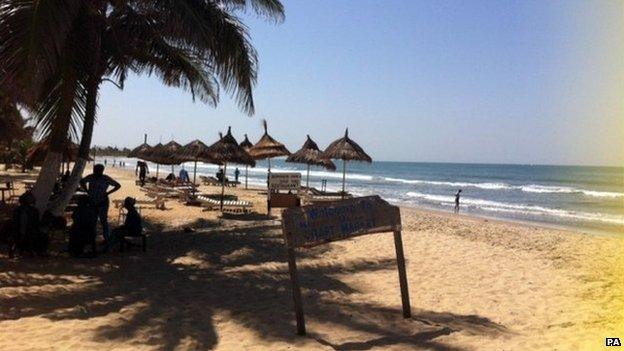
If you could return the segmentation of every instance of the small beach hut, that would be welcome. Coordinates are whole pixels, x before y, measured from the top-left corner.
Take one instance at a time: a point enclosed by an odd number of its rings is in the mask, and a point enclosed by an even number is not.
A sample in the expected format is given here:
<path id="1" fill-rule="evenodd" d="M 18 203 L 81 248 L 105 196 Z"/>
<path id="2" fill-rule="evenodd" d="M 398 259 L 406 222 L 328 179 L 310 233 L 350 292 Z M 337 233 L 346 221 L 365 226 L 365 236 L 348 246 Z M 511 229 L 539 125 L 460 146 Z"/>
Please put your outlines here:
<path id="1" fill-rule="evenodd" d="M 271 164 L 270 162 L 272 157 L 287 156 L 291 154 L 286 147 L 281 143 L 272 138 L 268 133 L 267 129 L 267 124 L 266 120 L 263 120 L 264 133 L 258 142 L 249 149 L 249 153 L 253 158 L 255 160 L 268 159 L 268 177 L 270 177 L 271 169 Z"/>
<path id="2" fill-rule="evenodd" d="M 195 140 L 183 146 L 178 152 L 178 158 L 185 162 L 190 161 L 194 161 L 193 178 L 193 184 L 196 184 L 197 162 L 199 161 L 213 163 L 215 163 L 211 160 L 201 156 L 203 155 L 207 155 L 208 146 L 199 140 Z"/>
<path id="3" fill-rule="evenodd" d="M 332 171 L 336 170 L 336 166 L 330 159 L 326 158 L 315 142 L 307 134 L 307 140 L 299 150 L 289 156 L 285 162 L 307 164 L 306 188 L 309 187 L 309 181 L 310 167 L 311 165 L 320 166 Z"/>
<path id="4" fill-rule="evenodd" d="M 324 157 L 331 159 L 339 159 L 343 161 L 342 193 L 342 197 L 344 198 L 345 192 L 346 164 L 349 161 L 361 161 L 371 163 L 372 161 L 371 157 L 354 141 L 349 138 L 348 133 L 348 127 L 345 132 L 345 136 L 331 143 L 326 149 L 324 153 Z"/>
<path id="5" fill-rule="evenodd" d="M 240 145 L 243 149 L 249 153 L 249 151 L 253 145 L 249 140 L 247 134 L 244 134 L 245 138 L 244 139 L 240 144 Z M 248 189 L 248 165 L 245 165 L 245 189 Z"/>
<path id="6" fill-rule="evenodd" d="M 210 146 L 208 148 L 205 153 L 203 153 L 199 156 L 212 160 L 213 163 L 222 164 L 223 166 L 223 172 L 221 198 L 220 208 L 223 210 L 224 193 L 226 173 L 228 163 L 234 163 L 255 166 L 255 161 L 244 148 L 240 146 L 231 133 L 231 127 L 228 127 L 228 130 L 225 136 Z"/>

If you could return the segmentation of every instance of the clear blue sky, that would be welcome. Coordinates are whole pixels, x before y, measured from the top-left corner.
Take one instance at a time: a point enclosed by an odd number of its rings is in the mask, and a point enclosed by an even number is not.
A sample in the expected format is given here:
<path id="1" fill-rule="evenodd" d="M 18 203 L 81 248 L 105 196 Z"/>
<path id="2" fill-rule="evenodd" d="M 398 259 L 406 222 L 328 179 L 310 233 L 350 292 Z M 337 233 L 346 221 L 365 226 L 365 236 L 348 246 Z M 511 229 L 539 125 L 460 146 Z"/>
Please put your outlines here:
<path id="1" fill-rule="evenodd" d="M 245 15 L 260 61 L 259 80 L 254 93 L 257 111 L 253 117 L 245 116 L 224 92 L 217 109 L 192 100 L 189 93 L 162 86 L 155 77 L 130 77 L 123 92 L 109 84 L 103 86 L 94 141 L 97 145 L 135 146 L 142 142 L 143 132 L 148 134 L 148 142 L 176 140 L 184 143 L 196 138 L 212 144 L 230 124 L 238 141 L 247 132 L 254 143 L 262 133 L 261 120 L 267 118 L 270 133 L 293 151 L 299 148 L 308 133 L 323 147 L 344 133 L 344 127 L 349 126 L 351 135 L 377 160 L 516 163 L 624 165 L 624 2 L 618 0 L 574 1 L 455 1 L 285 0 L 286 21 L 278 26 Z"/>

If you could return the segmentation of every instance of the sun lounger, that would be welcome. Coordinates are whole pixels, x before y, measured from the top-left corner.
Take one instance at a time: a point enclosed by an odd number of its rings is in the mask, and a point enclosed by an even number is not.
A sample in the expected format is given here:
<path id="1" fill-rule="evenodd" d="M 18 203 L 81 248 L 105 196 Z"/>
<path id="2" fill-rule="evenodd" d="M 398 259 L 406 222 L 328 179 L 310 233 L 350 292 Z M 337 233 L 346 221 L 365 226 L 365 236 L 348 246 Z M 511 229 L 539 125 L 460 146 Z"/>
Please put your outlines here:
<path id="1" fill-rule="evenodd" d="M 162 198 L 155 197 L 150 199 L 136 199 L 136 207 L 140 210 L 146 208 L 153 208 L 163 210 L 165 209 L 166 201 Z M 121 211 L 123 209 L 123 205 L 124 199 L 117 199 L 113 200 L 114 206 Z"/>
<path id="2" fill-rule="evenodd" d="M 220 185 L 220 183 L 218 179 L 214 177 L 208 176 L 200 176 L 201 182 L 202 180 L 203 185 L 211 185 L 213 186 Z"/>
<path id="3" fill-rule="evenodd" d="M 249 213 L 253 205 L 250 201 L 231 200 L 224 200 L 222 213 L 239 214 Z M 221 201 L 204 195 L 198 195 L 196 198 L 206 210 L 214 210 L 219 209 L 221 205 Z"/>

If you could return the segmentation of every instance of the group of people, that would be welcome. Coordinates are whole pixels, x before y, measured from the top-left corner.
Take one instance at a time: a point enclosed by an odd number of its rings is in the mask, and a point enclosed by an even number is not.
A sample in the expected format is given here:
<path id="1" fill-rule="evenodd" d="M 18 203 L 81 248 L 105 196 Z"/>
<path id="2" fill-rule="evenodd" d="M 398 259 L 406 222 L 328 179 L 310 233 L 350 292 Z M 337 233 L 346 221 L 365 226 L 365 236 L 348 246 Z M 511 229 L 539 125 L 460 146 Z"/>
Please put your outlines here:
<path id="1" fill-rule="evenodd" d="M 80 180 L 80 187 L 86 194 L 76 195 L 76 207 L 72 214 L 72 224 L 69 230 L 69 238 L 68 251 L 74 257 L 93 256 L 97 255 L 96 240 L 96 232 L 98 219 L 101 225 L 104 242 L 103 252 L 107 252 L 113 243 L 119 243 L 122 249 L 128 237 L 142 236 L 142 220 L 135 206 L 136 202 L 134 198 L 126 197 L 123 205 L 127 212 L 124 224 L 114 229 L 111 234 L 108 221 L 109 195 L 119 190 L 121 186 L 117 181 L 104 174 L 105 166 L 97 163 L 93 168 L 93 173 Z M 19 205 L 13 212 L 9 254 L 12 256 L 16 250 L 23 254 L 46 256 L 48 251 L 49 233 L 53 230 L 66 230 L 66 223 L 64 217 L 57 217 L 47 211 L 41 216 L 36 206 L 36 200 L 31 192 L 27 191 L 19 197 Z M 89 252 L 85 253 L 86 248 L 90 248 Z"/>

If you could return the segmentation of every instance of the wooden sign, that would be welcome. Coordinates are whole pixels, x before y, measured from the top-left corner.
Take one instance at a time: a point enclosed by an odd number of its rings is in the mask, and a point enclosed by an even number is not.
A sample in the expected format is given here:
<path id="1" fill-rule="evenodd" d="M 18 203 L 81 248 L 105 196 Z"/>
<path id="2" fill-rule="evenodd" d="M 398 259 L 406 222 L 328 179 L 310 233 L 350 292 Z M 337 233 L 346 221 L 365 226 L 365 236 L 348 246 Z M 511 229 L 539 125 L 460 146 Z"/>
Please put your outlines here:
<path id="1" fill-rule="evenodd" d="M 299 191 L 301 186 L 301 174 L 296 172 L 292 172 L 290 173 L 270 173 L 269 182 L 269 189 L 273 190 Z"/>
<path id="2" fill-rule="evenodd" d="M 305 325 L 301 295 L 296 265 L 295 248 L 307 248 L 331 242 L 368 234 L 387 232 L 394 232 L 394 238 L 403 310 L 403 317 L 409 318 L 411 313 L 401 233 L 401 222 L 399 208 L 389 204 L 378 196 L 368 196 L 314 205 L 287 209 L 282 214 L 283 232 L 288 249 L 289 269 L 292 284 L 296 318 L 297 322 L 297 334 L 305 335 Z"/>

